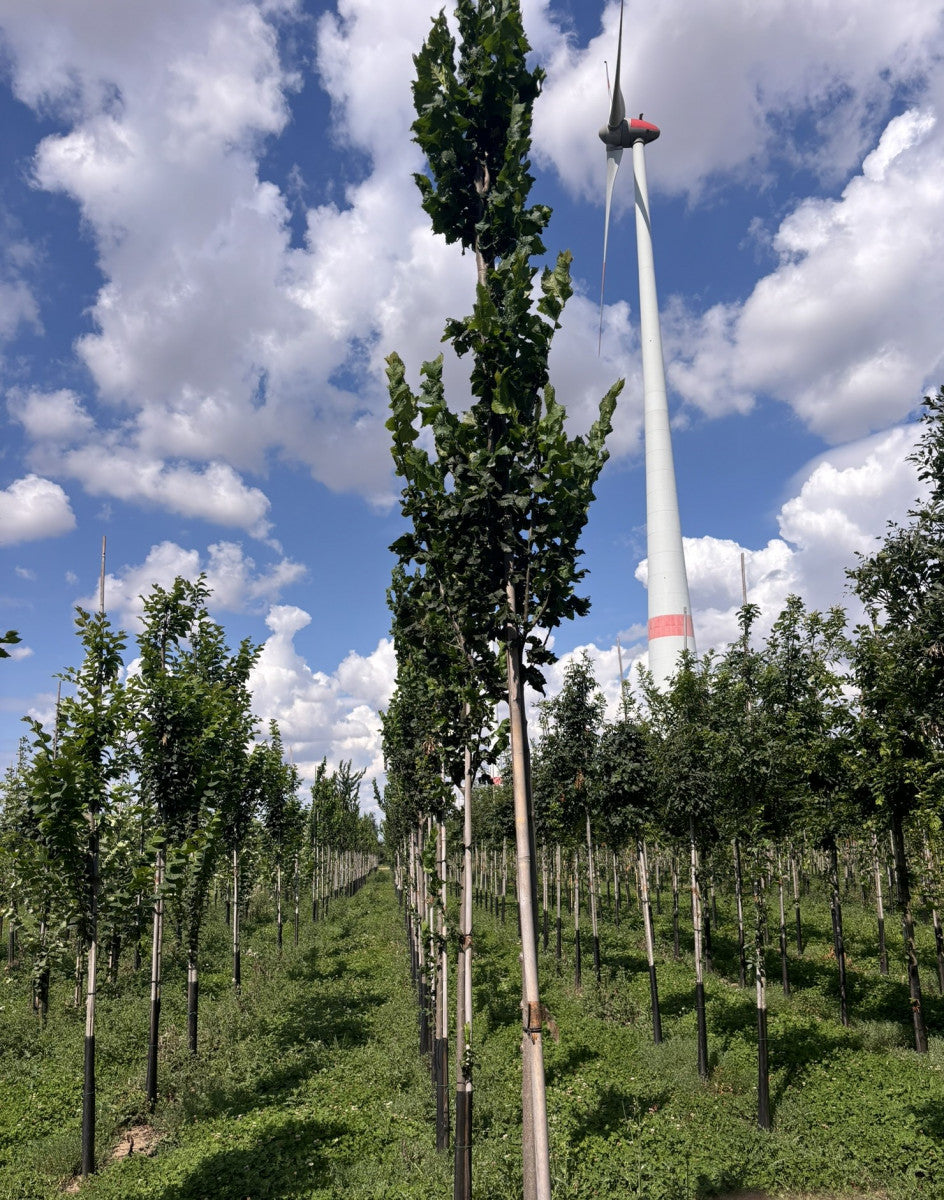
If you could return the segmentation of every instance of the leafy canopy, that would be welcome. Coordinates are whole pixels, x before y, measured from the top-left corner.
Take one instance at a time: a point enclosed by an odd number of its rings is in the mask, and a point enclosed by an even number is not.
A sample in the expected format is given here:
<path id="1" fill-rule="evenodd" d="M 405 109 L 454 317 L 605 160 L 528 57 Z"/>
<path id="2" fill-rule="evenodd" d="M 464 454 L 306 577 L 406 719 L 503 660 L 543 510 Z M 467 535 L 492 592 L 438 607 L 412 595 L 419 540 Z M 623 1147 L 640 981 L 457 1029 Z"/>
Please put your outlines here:
<path id="1" fill-rule="evenodd" d="M 853 659 L 866 734 L 884 775 L 876 790 L 876 797 L 906 811 L 920 791 L 941 790 L 941 753 L 944 748 L 944 389 L 925 398 L 922 415 L 923 431 L 911 460 L 917 465 L 919 478 L 928 488 L 927 496 L 910 511 L 908 524 L 890 524 L 881 545 L 872 555 L 864 556 L 848 574 L 871 619 L 857 630 Z"/>
<path id="2" fill-rule="evenodd" d="M 564 619 L 587 612 L 588 601 L 576 595 L 578 540 L 606 453 L 605 444 L 620 383 L 610 390 L 587 437 L 569 437 L 548 374 L 549 347 L 571 289 L 568 253 L 543 270 L 535 304 L 533 257 L 545 253 L 541 235 L 551 214 L 545 206 L 528 206 L 531 112 L 543 75 L 526 64 L 528 48 L 515 0 L 459 0 L 456 11 L 461 41 L 459 52 L 442 15 L 437 19 L 416 63 L 414 136 L 428 158 L 429 174 L 417 178 L 434 230 L 476 254 L 478 284 L 473 314 L 447 323 L 445 335 L 460 356 L 471 355 L 471 407 L 461 415 L 448 408 L 444 392 L 442 356 L 423 365 L 418 394 L 407 385 L 405 365 L 395 353 L 387 358 L 394 462 L 403 481 L 402 511 L 411 528 L 391 547 L 401 560 L 429 579 L 426 602 L 447 619 L 481 660 L 494 640 L 528 649 L 527 681 L 543 687 L 539 664 L 553 660 L 536 629 L 551 630 Z M 424 429 L 431 434 L 433 453 L 420 444 Z"/>

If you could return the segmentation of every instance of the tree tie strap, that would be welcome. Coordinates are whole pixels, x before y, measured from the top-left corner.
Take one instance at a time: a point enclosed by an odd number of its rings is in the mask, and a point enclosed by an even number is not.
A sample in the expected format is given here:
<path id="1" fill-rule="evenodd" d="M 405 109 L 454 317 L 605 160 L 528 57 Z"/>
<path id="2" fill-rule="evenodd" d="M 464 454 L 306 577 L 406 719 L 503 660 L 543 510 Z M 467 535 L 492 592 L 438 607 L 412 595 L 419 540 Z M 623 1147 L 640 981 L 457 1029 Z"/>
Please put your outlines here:
<path id="1" fill-rule="evenodd" d="M 560 1037 L 559 1029 L 549 1010 L 542 1002 L 529 1002 L 523 1008 L 527 1018 L 524 1025 L 524 1032 L 534 1037 L 542 1032 L 543 1026 L 546 1024 L 554 1042 L 558 1042 Z"/>

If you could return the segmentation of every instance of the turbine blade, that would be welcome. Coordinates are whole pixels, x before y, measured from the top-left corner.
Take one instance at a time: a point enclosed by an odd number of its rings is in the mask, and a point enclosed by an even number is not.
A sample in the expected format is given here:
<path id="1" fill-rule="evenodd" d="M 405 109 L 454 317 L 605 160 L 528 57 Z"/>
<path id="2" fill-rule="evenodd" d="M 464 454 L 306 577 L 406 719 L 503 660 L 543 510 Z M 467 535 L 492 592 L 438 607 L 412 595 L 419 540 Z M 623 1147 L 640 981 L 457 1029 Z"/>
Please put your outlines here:
<path id="1" fill-rule="evenodd" d="M 622 147 L 607 147 L 606 155 L 607 161 L 607 173 L 605 199 L 605 220 L 604 237 L 603 260 L 605 269 L 608 239 L 608 231 L 614 186 L 621 160 L 623 151 Z"/>
<path id="2" fill-rule="evenodd" d="M 603 256 L 600 302 L 600 314 L 598 348 L 598 356 L 602 348 L 602 340 L 605 280 L 608 240 L 608 233 L 613 191 L 615 182 L 623 152 L 622 147 L 612 147 L 608 146 L 606 150 L 607 166 L 607 173 L 605 199 L 605 210 Z"/>
<path id="3" fill-rule="evenodd" d="M 621 0 L 618 46 L 614 80 L 613 85 L 611 109 L 608 124 L 610 130 L 617 130 L 625 118 L 625 104 L 620 86 L 621 51 L 623 20 L 623 0 Z"/>

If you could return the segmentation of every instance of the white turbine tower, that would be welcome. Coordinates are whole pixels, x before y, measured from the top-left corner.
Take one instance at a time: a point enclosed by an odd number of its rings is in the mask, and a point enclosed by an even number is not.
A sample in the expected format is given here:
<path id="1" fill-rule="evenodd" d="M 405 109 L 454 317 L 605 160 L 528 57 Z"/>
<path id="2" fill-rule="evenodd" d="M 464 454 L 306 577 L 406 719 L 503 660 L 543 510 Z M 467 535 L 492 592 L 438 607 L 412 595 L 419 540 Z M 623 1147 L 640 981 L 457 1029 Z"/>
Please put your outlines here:
<path id="1" fill-rule="evenodd" d="M 649 666 L 657 686 L 663 689 L 677 667 L 679 656 L 685 650 L 696 650 L 681 531 L 670 430 L 655 275 L 644 152 L 646 144 L 660 136 L 658 127 L 639 118 L 627 121 L 620 82 L 623 5 L 621 0 L 618 50 L 609 121 L 598 133 L 606 148 L 607 168 L 603 262 L 603 284 L 605 277 L 608 231 L 613 188 L 624 148 L 631 146 L 634 172 L 641 337 L 644 391 L 644 420 L 647 518 Z M 601 283 L 601 333 L 603 292 Z"/>

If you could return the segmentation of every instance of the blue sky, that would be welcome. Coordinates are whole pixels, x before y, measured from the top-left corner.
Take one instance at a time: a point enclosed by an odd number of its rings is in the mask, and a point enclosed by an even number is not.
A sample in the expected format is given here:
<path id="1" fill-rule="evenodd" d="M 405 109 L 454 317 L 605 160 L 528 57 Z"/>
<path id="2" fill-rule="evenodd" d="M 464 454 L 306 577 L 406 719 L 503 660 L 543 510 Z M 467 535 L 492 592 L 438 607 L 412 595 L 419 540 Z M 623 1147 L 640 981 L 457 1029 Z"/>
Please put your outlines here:
<path id="1" fill-rule="evenodd" d="M 383 357 L 396 348 L 415 381 L 422 360 L 437 355 L 443 321 L 472 307 L 474 264 L 431 235 L 410 176 L 423 165 L 409 137 L 411 64 L 438 0 L 344 0 L 336 6 L 283 0 L 171 0 L 130 7 L 125 0 L 5 0 L 0 20 L 0 627 L 19 629 L 24 642 L 0 670 L 0 766 L 13 758 L 24 712 L 50 719 L 57 673 L 78 659 L 73 606 L 94 604 L 102 535 L 108 538 L 107 610 L 134 638 L 140 594 L 180 573 L 208 572 L 215 614 L 231 637 L 265 642 L 253 686 L 259 716 L 275 719 L 306 777 L 322 757 L 380 771 L 378 716 L 394 684 L 385 595 L 399 523 L 386 434 Z M 743 551 L 751 594 L 769 625 L 790 591 L 819 607 L 845 601 L 843 571 L 916 496 L 909 454 L 921 392 L 943 380 L 944 48 L 940 6 L 927 0 L 899 0 L 893 22 L 878 0 L 764 0 L 758 4 L 660 2 L 626 8 L 622 80 L 627 106 L 663 129 L 647 158 L 682 520 L 699 648 L 733 638 Z M 547 247 L 573 251 L 575 288 L 551 364 L 574 430 L 587 427 L 598 399 L 617 376 L 628 380 L 584 544 L 591 615 L 555 635 L 562 657 L 588 646 L 611 699 L 616 691 L 616 637 L 628 664 L 645 653 L 644 492 L 631 173 L 624 161 L 611 225 L 603 352 L 596 354 L 605 152 L 595 133 L 608 113 L 605 59 L 614 65 L 618 5 L 526 0 L 524 25 L 548 79 L 534 115 L 535 199 L 554 207 Z M 447 385 L 458 408 L 467 394 L 463 365 L 447 357 Z"/>

